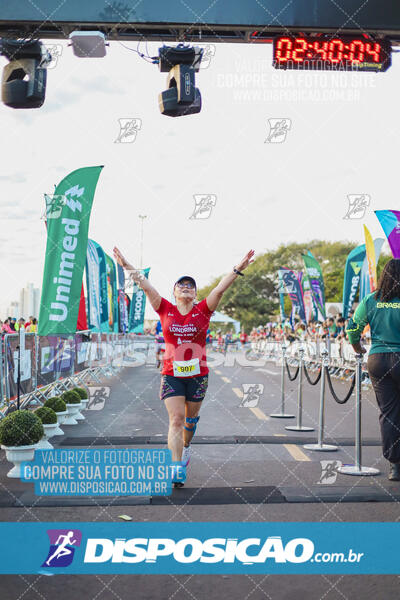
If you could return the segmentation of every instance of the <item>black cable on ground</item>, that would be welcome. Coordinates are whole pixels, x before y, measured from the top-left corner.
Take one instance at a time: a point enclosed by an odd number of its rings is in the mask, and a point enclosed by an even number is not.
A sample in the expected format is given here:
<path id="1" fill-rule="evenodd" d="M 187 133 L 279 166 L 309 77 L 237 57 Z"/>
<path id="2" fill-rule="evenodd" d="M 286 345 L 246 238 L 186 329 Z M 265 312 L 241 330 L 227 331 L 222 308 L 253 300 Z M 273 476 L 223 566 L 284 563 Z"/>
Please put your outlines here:
<path id="1" fill-rule="evenodd" d="M 322 369 L 322 367 L 320 367 L 318 374 L 315 380 L 313 381 L 311 380 L 309 375 L 305 363 L 304 366 L 304 370 L 305 376 L 307 380 L 310 385 L 316 385 L 319 381 L 321 377 Z"/>
<path id="2" fill-rule="evenodd" d="M 340 399 L 336 394 L 333 388 L 331 377 L 327 366 L 326 368 L 325 366 L 327 378 L 329 388 L 332 395 L 335 401 L 339 404 L 345 404 L 349 399 L 354 389 L 356 380 L 356 373 L 354 373 L 349 391 L 348 392 L 344 399 Z"/>
<path id="3" fill-rule="evenodd" d="M 293 377 L 291 375 L 287 361 L 286 359 L 285 362 L 286 368 L 288 375 L 290 381 L 294 381 L 297 377 L 299 372 L 300 367 L 298 366 Z"/>

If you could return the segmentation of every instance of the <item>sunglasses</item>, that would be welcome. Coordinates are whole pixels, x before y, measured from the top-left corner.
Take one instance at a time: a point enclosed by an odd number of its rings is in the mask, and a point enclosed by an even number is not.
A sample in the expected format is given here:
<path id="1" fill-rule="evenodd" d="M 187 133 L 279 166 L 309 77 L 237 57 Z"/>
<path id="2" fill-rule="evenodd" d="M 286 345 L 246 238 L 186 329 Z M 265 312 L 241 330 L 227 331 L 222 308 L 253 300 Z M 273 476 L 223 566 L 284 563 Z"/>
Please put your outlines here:
<path id="1" fill-rule="evenodd" d="M 193 289 L 195 287 L 193 283 L 193 282 L 180 282 L 176 284 L 180 289 L 187 287 L 189 289 Z"/>

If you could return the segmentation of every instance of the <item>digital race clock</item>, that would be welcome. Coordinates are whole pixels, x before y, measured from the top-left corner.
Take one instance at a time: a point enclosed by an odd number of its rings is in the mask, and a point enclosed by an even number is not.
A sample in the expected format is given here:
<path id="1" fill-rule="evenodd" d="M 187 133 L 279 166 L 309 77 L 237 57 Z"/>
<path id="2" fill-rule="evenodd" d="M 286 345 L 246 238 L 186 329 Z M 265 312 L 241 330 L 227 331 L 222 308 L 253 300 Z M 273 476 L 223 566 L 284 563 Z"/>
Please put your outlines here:
<path id="1" fill-rule="evenodd" d="M 341 70 L 374 71 L 384 72 L 391 66 L 391 43 L 387 40 L 376 40 L 362 36 L 342 36 L 323 34 L 318 36 L 292 36 L 286 35 L 274 38 L 273 45 L 273 67 L 281 69 Z"/>

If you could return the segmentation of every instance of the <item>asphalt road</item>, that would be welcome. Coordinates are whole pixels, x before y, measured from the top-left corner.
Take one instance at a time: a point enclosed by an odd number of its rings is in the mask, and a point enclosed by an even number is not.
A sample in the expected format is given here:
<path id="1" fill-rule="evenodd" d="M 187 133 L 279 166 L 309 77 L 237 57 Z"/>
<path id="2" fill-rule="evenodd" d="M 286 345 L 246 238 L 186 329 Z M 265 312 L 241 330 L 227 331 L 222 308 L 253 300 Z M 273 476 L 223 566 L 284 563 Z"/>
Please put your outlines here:
<path id="1" fill-rule="evenodd" d="M 193 457 L 190 464 L 186 486 L 167 498 L 81 499 L 38 498 L 34 496 L 32 485 L 5 478 L 8 466 L 2 451 L 0 466 L 0 520 L 5 521 L 67 521 L 120 522 L 119 515 L 127 514 L 135 521 L 241 521 L 280 522 L 301 521 L 334 522 L 365 521 L 397 521 L 399 517 L 400 484 L 388 482 L 386 475 L 387 466 L 380 452 L 378 414 L 372 391 L 363 391 L 363 464 L 381 469 L 381 473 L 373 477 L 351 477 L 333 472 L 327 477 L 321 461 L 351 464 L 354 460 L 354 396 L 343 406 L 335 403 L 327 390 L 325 438 L 339 447 L 335 452 L 313 452 L 303 448 L 303 443 L 316 442 L 319 404 L 319 385 L 312 387 L 304 380 L 303 393 L 303 424 L 315 428 L 310 432 L 287 431 L 284 426 L 295 423 L 296 419 L 274 419 L 269 415 L 280 411 L 280 366 L 266 361 L 248 362 L 242 352 L 225 355 L 212 352 L 209 357 L 210 383 L 193 445 Z M 163 575 L 143 576 L 13 576 L 0 576 L 1 600 L 67 599 L 83 594 L 93 600 L 165 598 L 201 600 L 208 598 L 294 600 L 300 598 L 323 600 L 384 598 L 390 600 L 399 597 L 397 576 L 257 575 L 201 576 Z M 158 447 L 165 445 L 168 422 L 166 412 L 158 397 L 160 376 L 155 367 L 153 349 L 140 348 L 117 376 L 103 381 L 108 397 L 85 413 L 86 421 L 76 426 L 64 426 L 65 437 L 54 438 L 63 447 L 113 446 L 118 447 Z M 286 380 L 286 411 L 297 415 L 297 381 L 290 383 Z M 249 385 L 259 387 L 248 407 L 246 391 Z M 345 395 L 348 384 L 334 381 L 340 397 Z"/>

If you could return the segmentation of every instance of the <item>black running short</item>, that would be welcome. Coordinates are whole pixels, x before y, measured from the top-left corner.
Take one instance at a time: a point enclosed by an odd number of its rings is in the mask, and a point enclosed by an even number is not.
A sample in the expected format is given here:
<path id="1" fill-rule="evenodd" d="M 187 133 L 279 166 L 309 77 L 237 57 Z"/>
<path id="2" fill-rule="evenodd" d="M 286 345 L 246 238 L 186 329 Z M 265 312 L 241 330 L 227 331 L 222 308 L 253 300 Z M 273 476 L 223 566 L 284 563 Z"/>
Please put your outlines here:
<path id="1" fill-rule="evenodd" d="M 206 375 L 201 375 L 193 377 L 182 378 L 169 375 L 162 375 L 161 379 L 160 394 L 160 399 L 164 400 L 169 397 L 178 396 L 184 396 L 187 401 L 196 402 L 200 402 L 204 399 L 208 385 L 208 374 Z"/>

